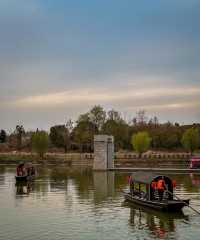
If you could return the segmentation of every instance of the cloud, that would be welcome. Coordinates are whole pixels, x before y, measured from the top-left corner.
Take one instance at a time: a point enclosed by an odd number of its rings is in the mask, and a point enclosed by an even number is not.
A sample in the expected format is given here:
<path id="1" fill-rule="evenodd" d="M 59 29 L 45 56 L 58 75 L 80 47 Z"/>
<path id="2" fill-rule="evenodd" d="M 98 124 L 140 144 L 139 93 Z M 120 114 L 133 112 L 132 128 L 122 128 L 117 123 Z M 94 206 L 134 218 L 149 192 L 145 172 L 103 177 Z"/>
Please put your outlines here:
<path id="1" fill-rule="evenodd" d="M 147 88 L 137 89 L 129 87 L 123 89 L 115 87 L 111 88 L 84 88 L 73 90 L 59 92 L 46 94 L 42 95 L 29 96 L 10 101 L 4 103 L 8 107 L 10 106 L 20 108 L 48 108 L 79 105 L 86 104 L 88 105 L 92 103 L 95 104 L 116 104 L 122 102 L 128 103 L 129 106 L 132 102 L 136 102 L 135 107 L 141 107 L 140 102 L 146 102 L 146 108 L 155 108 L 155 106 L 159 106 L 159 104 L 155 104 L 155 102 L 160 101 L 161 105 L 160 106 L 171 108 L 179 108 L 197 104 L 194 100 L 200 101 L 200 87 L 187 87 L 183 88 L 179 87 L 167 88 Z M 184 103 L 177 103 L 176 100 L 180 101 L 180 97 Z M 184 101 L 189 97 L 189 103 Z M 175 101 L 169 104 L 168 101 Z"/>
<path id="2" fill-rule="evenodd" d="M 175 110 L 173 111 L 181 110 L 192 109 L 194 110 L 200 107 L 200 102 L 194 101 L 190 101 L 192 102 L 179 102 L 167 104 L 168 103 L 162 103 L 153 105 L 140 105 L 128 108 L 125 109 L 127 110 L 131 110 L 144 109 L 148 111 L 156 111 L 165 112 L 169 110 Z"/>
<path id="3" fill-rule="evenodd" d="M 83 0 L 72 1 L 14 0 L 1 0 L 0 5 L 0 34 L 1 38 L 0 53 L 0 96 L 1 122 L 2 126 L 10 126 L 20 119 L 24 119 L 28 125 L 44 125 L 52 121 L 63 119 L 66 111 L 69 116 L 75 116 L 88 109 L 95 104 L 100 104 L 108 108 L 114 107 L 121 111 L 133 112 L 140 108 L 144 108 L 151 112 L 155 111 L 167 119 L 180 119 L 184 118 L 188 121 L 197 121 L 200 115 L 199 110 L 200 53 L 199 8 L 200 4 L 198 0 L 156 1 L 129 1 L 125 2 L 112 0 L 93 1 Z"/>
<path id="4" fill-rule="evenodd" d="M 11 125 L 13 128 L 17 123 L 24 124 L 25 127 L 29 129 L 33 129 L 37 127 L 47 129 L 51 126 L 57 124 L 61 124 L 69 118 L 76 120 L 79 114 L 86 112 L 95 104 L 100 104 L 107 110 L 114 108 L 122 113 L 126 120 L 131 120 L 139 109 L 145 109 L 150 116 L 157 115 L 161 121 L 177 121 L 183 123 L 197 122 L 200 115 L 200 86 L 193 87 L 189 86 L 176 86 L 165 88 L 161 86 L 157 88 L 151 87 L 147 84 L 146 88 L 134 84 L 129 85 L 123 85 L 106 88 L 80 88 L 44 94 L 14 98 L 5 100 L 0 102 L 1 116 L 1 126 L 8 129 Z"/>

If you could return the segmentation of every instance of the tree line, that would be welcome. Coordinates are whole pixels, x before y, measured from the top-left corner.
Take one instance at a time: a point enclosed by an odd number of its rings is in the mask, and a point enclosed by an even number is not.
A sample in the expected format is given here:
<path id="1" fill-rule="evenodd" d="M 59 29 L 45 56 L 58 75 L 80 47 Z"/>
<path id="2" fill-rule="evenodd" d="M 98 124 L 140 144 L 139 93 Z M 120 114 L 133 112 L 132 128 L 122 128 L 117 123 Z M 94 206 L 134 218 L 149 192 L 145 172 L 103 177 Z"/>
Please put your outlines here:
<path id="1" fill-rule="evenodd" d="M 200 147 L 200 124 L 186 125 L 174 124 L 170 122 L 160 123 L 157 117 L 148 118 L 145 111 L 143 110 L 137 112 L 135 117 L 129 121 L 127 121 L 123 118 L 121 113 L 113 109 L 107 112 L 102 106 L 96 105 L 92 109 L 85 113 L 80 115 L 76 121 L 68 120 L 65 124 L 52 126 L 48 132 L 38 130 L 30 132 L 26 132 L 23 125 L 17 125 L 13 133 L 7 134 L 5 130 L 0 130 L 0 143 L 6 143 L 8 148 L 14 150 L 21 150 L 25 149 L 29 150 L 37 148 L 36 145 L 37 140 L 42 145 L 40 141 L 45 140 L 49 142 L 44 146 L 50 151 L 77 152 L 93 152 L 93 139 L 95 134 L 102 134 L 113 135 L 115 140 L 115 151 L 126 150 L 131 151 L 133 148 L 141 153 L 148 149 L 169 151 L 182 150 L 184 147 L 187 151 L 192 152 Z M 41 133 L 43 134 L 43 138 L 35 137 Z M 141 146 L 137 147 L 137 142 L 139 142 Z M 138 150 L 141 148 L 145 150 Z"/>

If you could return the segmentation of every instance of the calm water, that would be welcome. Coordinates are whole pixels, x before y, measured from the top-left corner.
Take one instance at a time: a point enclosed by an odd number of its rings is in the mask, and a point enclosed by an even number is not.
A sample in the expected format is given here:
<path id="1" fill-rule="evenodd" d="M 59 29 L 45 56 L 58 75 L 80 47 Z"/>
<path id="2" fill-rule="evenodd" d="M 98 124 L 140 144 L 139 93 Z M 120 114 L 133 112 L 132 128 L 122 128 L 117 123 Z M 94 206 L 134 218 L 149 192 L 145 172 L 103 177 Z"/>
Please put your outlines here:
<path id="1" fill-rule="evenodd" d="M 162 214 L 160 212 L 152 211 L 124 204 L 123 197 L 121 189 L 127 189 L 126 174 L 122 173 L 94 173 L 88 170 L 69 170 L 63 167 L 61 168 L 38 168 L 39 177 L 33 184 L 15 187 L 15 169 L 11 167 L 0 167 L 0 240 L 22 240 L 26 239 L 31 240 L 35 239 L 50 240 L 72 239 L 75 240 L 107 240 L 111 239 L 115 240 L 122 239 L 187 239 L 200 240 L 200 216 L 186 207 L 183 214 L 174 215 Z M 176 177 L 178 184 L 176 193 L 180 196 L 192 199 L 192 206 L 200 211 L 200 175 L 187 175 L 177 174 Z"/>

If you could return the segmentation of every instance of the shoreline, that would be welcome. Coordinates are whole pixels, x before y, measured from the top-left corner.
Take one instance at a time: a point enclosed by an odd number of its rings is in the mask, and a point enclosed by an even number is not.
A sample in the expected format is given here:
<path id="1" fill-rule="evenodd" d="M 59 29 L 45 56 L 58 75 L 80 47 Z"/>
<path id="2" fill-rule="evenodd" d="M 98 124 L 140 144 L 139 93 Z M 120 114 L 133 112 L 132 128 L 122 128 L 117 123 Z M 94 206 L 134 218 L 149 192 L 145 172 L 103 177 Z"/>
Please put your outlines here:
<path id="1" fill-rule="evenodd" d="M 66 165 L 70 167 L 77 166 L 93 167 L 94 153 L 65 153 L 67 154 L 59 153 L 47 153 L 43 159 L 39 158 L 36 153 L 18 152 L 8 152 L 6 153 L 0 153 L 0 165 L 17 165 L 20 161 L 27 162 L 31 162 L 36 165 L 40 165 L 44 164 L 49 165 Z M 184 168 L 188 167 L 190 161 L 190 155 L 186 153 L 164 153 L 158 152 L 160 153 L 143 154 L 142 158 L 138 158 L 137 154 L 133 152 L 127 153 L 115 153 L 115 157 L 114 162 L 115 168 L 131 168 L 135 167 L 144 168 L 148 166 L 148 168 L 155 168 L 155 166 L 161 168 L 172 168 L 170 167 L 179 168 Z"/>

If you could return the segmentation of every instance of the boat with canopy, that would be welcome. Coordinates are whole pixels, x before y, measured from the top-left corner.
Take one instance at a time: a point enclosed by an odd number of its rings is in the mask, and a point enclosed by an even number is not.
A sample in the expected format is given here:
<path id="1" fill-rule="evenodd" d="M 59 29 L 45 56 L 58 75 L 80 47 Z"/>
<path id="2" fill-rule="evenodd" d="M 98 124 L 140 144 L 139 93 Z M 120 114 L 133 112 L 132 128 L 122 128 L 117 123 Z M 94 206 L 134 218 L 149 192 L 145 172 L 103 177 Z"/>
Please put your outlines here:
<path id="1" fill-rule="evenodd" d="M 125 200 L 130 202 L 148 207 L 159 210 L 164 211 L 169 211 L 176 212 L 181 211 L 182 208 L 189 205 L 189 199 L 175 199 L 174 191 L 175 185 L 176 184 L 174 180 L 172 180 L 167 176 L 162 175 L 154 173 L 142 172 L 137 172 L 129 176 L 130 191 L 128 193 L 124 193 Z M 165 189 L 163 190 L 163 194 L 162 199 L 160 199 L 159 192 L 156 186 L 157 184 L 160 180 L 163 180 L 165 184 Z"/>

